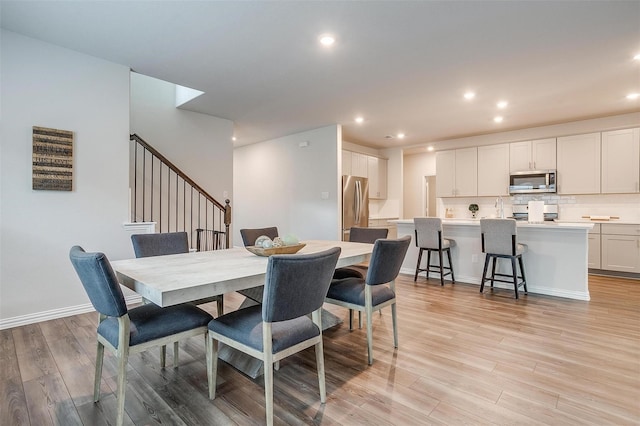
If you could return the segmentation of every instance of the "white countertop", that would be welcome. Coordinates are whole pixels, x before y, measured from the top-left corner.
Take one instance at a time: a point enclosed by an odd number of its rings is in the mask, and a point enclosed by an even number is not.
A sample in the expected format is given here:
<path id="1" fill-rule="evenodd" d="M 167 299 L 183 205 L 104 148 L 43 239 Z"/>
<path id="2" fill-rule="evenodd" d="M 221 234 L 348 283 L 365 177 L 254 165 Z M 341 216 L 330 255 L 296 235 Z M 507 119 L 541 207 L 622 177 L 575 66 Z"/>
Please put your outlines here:
<path id="1" fill-rule="evenodd" d="M 547 221 L 540 223 L 530 223 L 526 221 L 516 221 L 518 227 L 527 228 L 563 229 L 575 228 L 586 229 L 592 229 L 595 222 L 588 221 L 580 222 L 561 222 Z M 480 226 L 480 219 L 449 218 L 447 219 L 443 219 L 443 225 Z M 403 219 L 401 220 L 395 220 L 391 222 L 401 224 L 408 224 L 413 225 L 413 219 Z M 611 222 L 603 222 L 607 224 Z"/>

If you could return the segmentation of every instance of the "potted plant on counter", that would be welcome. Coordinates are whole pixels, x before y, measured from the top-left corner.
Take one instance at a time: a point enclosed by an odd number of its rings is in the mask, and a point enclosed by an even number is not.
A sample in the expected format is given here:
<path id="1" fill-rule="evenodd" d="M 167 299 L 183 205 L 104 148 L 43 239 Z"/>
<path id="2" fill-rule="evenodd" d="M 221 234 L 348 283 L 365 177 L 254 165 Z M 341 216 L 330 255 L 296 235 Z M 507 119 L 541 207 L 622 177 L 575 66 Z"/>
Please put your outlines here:
<path id="1" fill-rule="evenodd" d="M 475 218 L 479 209 L 479 207 L 477 204 L 473 203 L 469 205 L 468 210 L 471 211 L 472 217 Z"/>

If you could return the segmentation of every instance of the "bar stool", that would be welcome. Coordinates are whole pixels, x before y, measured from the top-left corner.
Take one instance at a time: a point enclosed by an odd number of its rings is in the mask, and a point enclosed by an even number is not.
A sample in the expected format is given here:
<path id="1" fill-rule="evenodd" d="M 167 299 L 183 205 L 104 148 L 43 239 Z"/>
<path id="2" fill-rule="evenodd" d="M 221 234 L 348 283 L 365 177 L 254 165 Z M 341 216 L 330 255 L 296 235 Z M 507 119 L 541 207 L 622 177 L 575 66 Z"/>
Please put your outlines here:
<path id="1" fill-rule="evenodd" d="M 444 277 L 451 274 L 451 282 L 455 283 L 453 268 L 450 249 L 456 245 L 455 240 L 444 238 L 442 236 L 443 230 L 441 218 L 414 218 L 415 234 L 415 239 L 416 245 L 419 249 L 419 253 L 414 280 L 416 282 L 419 272 L 425 272 L 428 280 L 430 272 L 435 272 L 440 274 L 441 285 L 444 286 Z M 437 252 L 439 259 L 439 265 L 431 265 L 431 251 Z M 420 268 L 423 252 L 427 249 L 427 263 L 426 268 Z M 449 267 L 443 266 L 443 252 L 446 252 L 448 259 Z"/>
<path id="2" fill-rule="evenodd" d="M 482 279 L 479 293 L 483 292 L 485 281 L 490 280 L 492 290 L 495 281 L 509 283 L 513 283 L 515 292 L 515 298 L 519 299 L 519 287 L 523 285 L 525 294 L 527 294 L 527 290 L 524 265 L 522 256 L 528 249 L 527 245 L 518 243 L 517 240 L 516 221 L 513 219 L 480 219 L 482 246 L 482 250 L 485 254 L 485 260 Z M 512 274 L 503 274 L 495 272 L 498 258 L 505 258 L 510 259 L 512 268 Z M 492 266 L 491 277 L 486 277 L 489 264 L 492 259 Z M 510 277 L 511 280 L 496 279 L 496 276 L 503 277 Z M 517 270 L 516 259 L 520 267 L 520 275 L 517 275 Z"/>

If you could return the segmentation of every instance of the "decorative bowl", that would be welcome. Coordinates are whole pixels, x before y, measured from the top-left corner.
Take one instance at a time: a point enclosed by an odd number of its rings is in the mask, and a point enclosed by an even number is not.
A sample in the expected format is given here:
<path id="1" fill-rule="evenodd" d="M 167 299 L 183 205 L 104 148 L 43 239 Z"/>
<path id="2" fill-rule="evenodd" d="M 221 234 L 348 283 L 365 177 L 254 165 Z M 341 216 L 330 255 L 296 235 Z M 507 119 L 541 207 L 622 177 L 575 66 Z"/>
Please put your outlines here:
<path id="1" fill-rule="evenodd" d="M 250 252 L 254 254 L 259 256 L 266 257 L 276 254 L 294 254 L 307 245 L 304 243 L 299 243 L 299 244 L 277 247 L 266 248 L 253 246 L 246 246 L 245 248 Z"/>

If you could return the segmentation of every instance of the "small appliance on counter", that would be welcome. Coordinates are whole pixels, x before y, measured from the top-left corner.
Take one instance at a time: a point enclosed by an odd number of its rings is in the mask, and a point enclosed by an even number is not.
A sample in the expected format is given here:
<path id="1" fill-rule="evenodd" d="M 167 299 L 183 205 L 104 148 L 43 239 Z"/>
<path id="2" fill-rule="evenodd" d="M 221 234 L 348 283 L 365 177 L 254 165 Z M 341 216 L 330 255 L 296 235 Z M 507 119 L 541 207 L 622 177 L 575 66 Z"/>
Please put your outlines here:
<path id="1" fill-rule="evenodd" d="M 543 217 L 544 221 L 552 221 L 558 218 L 558 205 L 554 204 L 545 204 L 543 207 Z M 528 205 L 513 205 L 513 218 L 517 220 L 529 220 L 529 214 Z"/>

